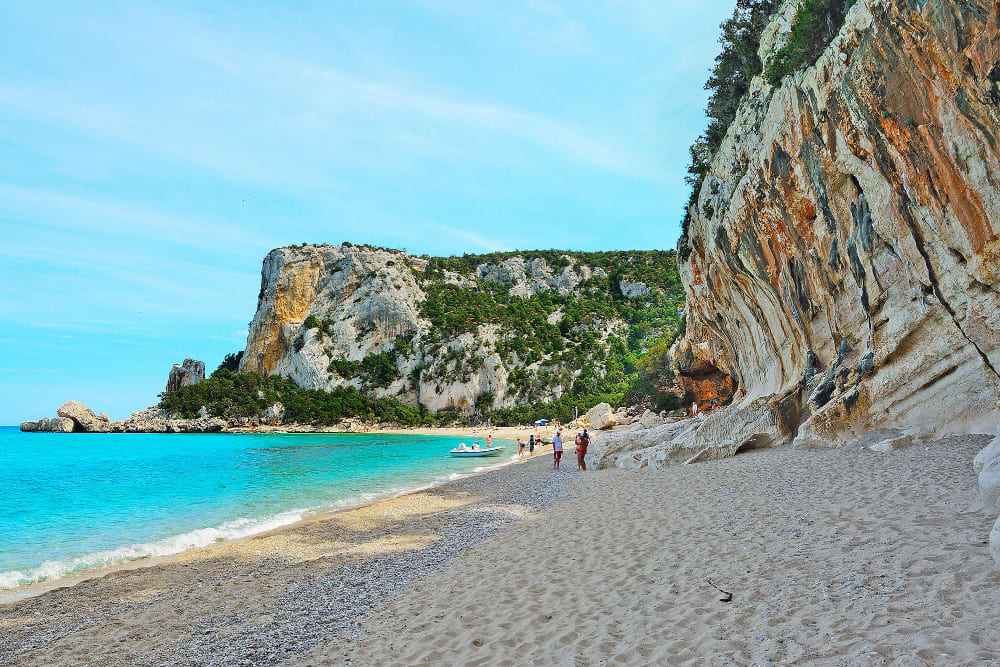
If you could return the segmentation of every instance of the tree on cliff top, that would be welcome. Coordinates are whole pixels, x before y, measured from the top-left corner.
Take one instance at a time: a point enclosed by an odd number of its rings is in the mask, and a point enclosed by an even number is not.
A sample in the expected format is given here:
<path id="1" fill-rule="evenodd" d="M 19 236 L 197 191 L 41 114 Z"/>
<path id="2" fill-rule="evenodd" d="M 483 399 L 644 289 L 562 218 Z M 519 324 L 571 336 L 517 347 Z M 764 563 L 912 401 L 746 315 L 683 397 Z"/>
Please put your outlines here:
<path id="1" fill-rule="evenodd" d="M 711 91 L 706 111 L 710 124 L 690 148 L 691 161 L 686 179 L 692 190 L 682 225 L 682 232 L 678 248 L 680 259 L 685 260 L 690 254 L 687 236 L 690 222 L 690 207 L 696 203 L 713 155 L 720 145 L 740 106 L 749 89 L 750 81 L 764 70 L 757 53 L 761 35 L 770 17 L 780 4 L 781 0 L 737 0 L 733 15 L 720 25 L 721 33 L 719 39 L 721 49 L 704 89 Z"/>

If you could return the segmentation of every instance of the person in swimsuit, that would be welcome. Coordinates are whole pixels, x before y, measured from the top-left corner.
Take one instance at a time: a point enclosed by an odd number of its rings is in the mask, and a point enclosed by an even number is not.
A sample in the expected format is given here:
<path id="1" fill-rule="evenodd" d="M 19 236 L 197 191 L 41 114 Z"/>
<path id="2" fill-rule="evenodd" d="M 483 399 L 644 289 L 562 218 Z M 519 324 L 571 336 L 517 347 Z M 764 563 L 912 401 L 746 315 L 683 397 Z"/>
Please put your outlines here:
<path id="1" fill-rule="evenodd" d="M 529 437 L 528 445 L 529 447 L 529 457 L 534 455 L 533 454 L 535 446 L 535 437 L 532 433 Z"/>
<path id="2" fill-rule="evenodd" d="M 525 445 L 524 441 L 520 438 L 517 439 L 518 447 L 518 455 L 519 457 L 523 457 L 524 453 L 524 449 Z"/>
<path id="3" fill-rule="evenodd" d="M 553 436 L 553 455 L 554 461 L 553 465 L 554 469 L 560 469 L 560 463 L 563 450 L 561 434 L 561 429 Z"/>
<path id="4" fill-rule="evenodd" d="M 486 438 L 486 442 L 487 448 L 491 448 L 492 446 L 492 436 L 488 434 Z"/>
<path id="5" fill-rule="evenodd" d="M 590 439 L 586 428 L 576 439 L 576 450 L 578 466 L 578 470 L 587 470 L 586 465 L 585 458 L 589 444 Z"/>

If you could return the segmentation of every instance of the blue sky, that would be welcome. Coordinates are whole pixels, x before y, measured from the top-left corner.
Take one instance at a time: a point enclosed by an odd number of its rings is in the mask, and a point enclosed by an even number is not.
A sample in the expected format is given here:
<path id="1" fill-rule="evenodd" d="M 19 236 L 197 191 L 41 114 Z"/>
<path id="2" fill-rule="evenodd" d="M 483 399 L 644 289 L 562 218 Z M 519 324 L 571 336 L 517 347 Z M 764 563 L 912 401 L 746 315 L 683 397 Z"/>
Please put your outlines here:
<path id="1" fill-rule="evenodd" d="M 733 1 L 648 0 L 507 2 L 370 0 L 356 2 L 124 3 L 0 3 L 0 224 L 0 425 L 48 416 L 65 400 L 75 398 L 118 419 L 155 402 L 172 364 L 192 355 L 214 368 L 226 352 L 242 349 L 255 306 L 261 259 L 273 247 L 300 242 L 364 242 L 435 255 L 527 248 L 617 249 L 675 247 L 683 201 L 687 147 L 704 126 L 705 78 L 717 50 L 718 23 L 732 11 Z"/>

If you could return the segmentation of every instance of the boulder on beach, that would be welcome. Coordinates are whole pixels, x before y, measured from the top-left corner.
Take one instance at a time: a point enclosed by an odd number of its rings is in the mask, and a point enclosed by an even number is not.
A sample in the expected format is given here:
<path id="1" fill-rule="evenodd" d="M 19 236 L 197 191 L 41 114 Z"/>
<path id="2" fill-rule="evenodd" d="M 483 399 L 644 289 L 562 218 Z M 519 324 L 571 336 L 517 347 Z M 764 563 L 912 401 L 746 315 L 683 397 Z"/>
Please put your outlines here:
<path id="1" fill-rule="evenodd" d="M 913 437 L 909 434 L 901 434 L 901 435 L 881 440 L 871 445 L 869 449 L 876 452 L 886 453 L 900 449 L 909 446 L 913 444 Z"/>
<path id="2" fill-rule="evenodd" d="M 989 536 L 990 552 L 992 557 L 999 567 L 1000 565 L 1000 518 L 999 516 Z"/>
<path id="3" fill-rule="evenodd" d="M 89 407 L 75 400 L 70 400 L 63 404 L 57 411 L 57 416 L 73 420 L 76 426 L 74 430 L 78 430 L 86 432 L 109 432 L 111 429 L 111 423 L 109 418 L 103 413 L 99 416 L 94 413 Z"/>
<path id="4" fill-rule="evenodd" d="M 978 479 L 980 493 L 988 511 L 1000 511 L 1000 455 L 990 460 L 980 472 Z"/>
<path id="5" fill-rule="evenodd" d="M 981 450 L 973 459 L 973 464 L 974 472 L 979 474 L 989 462 L 993 459 L 1000 457 L 1000 436 L 998 436 L 988 445 Z"/>
<path id="6" fill-rule="evenodd" d="M 37 421 L 28 421 L 20 423 L 20 430 L 24 432 L 73 432 L 75 424 L 73 420 L 65 417 L 56 417 L 54 418 L 44 418 Z"/>
<path id="7" fill-rule="evenodd" d="M 205 379 L 205 366 L 204 362 L 188 358 L 181 364 L 174 364 L 169 374 L 166 386 L 166 392 L 175 391 L 185 386 L 195 384 Z"/>
<path id="8" fill-rule="evenodd" d="M 611 428 L 616 425 L 617 421 L 614 413 L 610 405 L 605 402 L 597 405 L 590 409 L 586 414 L 586 419 L 593 429 L 606 429 Z"/>
<path id="9" fill-rule="evenodd" d="M 647 408 L 638 419 L 638 423 L 642 428 L 647 429 L 656 427 L 665 424 L 666 420 L 658 414 Z"/>

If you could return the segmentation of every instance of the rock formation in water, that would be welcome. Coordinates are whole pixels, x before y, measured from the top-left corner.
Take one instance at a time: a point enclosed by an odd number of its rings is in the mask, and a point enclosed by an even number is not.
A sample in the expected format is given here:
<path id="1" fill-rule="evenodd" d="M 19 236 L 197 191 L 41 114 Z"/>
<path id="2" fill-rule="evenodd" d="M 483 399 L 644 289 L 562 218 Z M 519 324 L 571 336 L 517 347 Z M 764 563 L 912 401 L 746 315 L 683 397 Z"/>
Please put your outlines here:
<path id="1" fill-rule="evenodd" d="M 607 381 L 621 381 L 624 356 L 646 337 L 678 320 L 681 295 L 673 252 L 565 253 L 505 253 L 454 258 L 415 257 L 399 251 L 346 244 L 342 246 L 308 245 L 275 249 L 265 257 L 257 311 L 253 319 L 239 370 L 288 377 L 305 388 L 330 389 L 344 385 L 432 410 L 471 412 L 477 407 L 498 408 L 555 400 L 567 393 L 607 391 Z"/>
<path id="2" fill-rule="evenodd" d="M 20 430 L 24 432 L 59 432 L 66 433 L 74 431 L 75 424 L 72 419 L 61 417 L 45 418 L 36 421 L 28 421 L 20 423 Z"/>
<path id="3" fill-rule="evenodd" d="M 186 358 L 182 364 L 174 364 L 169 374 L 166 386 L 166 391 L 174 391 L 184 386 L 195 384 L 205 379 L 205 372 L 206 368 L 204 362 L 189 358 Z"/>
<path id="4" fill-rule="evenodd" d="M 69 400 L 56 410 L 59 417 L 69 419 L 74 422 L 74 431 L 101 433 L 109 432 L 111 428 L 111 419 L 104 413 L 97 415 L 86 405 L 74 400 Z"/>

